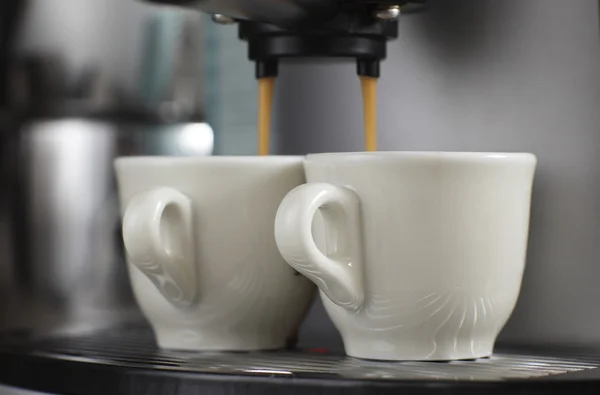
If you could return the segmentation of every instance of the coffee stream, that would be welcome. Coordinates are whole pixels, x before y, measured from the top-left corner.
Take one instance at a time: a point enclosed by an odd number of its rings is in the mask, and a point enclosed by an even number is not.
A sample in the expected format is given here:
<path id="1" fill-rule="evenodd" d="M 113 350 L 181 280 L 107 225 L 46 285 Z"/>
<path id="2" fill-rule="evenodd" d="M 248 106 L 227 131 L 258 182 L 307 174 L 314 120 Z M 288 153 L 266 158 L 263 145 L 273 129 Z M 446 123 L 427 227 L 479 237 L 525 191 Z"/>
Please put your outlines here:
<path id="1" fill-rule="evenodd" d="M 272 106 L 275 82 L 275 77 L 258 78 L 258 152 L 260 156 L 269 155 L 270 151 L 270 134 Z M 377 78 L 372 77 L 360 76 L 363 102 L 364 117 L 365 151 L 377 151 Z"/>
<path id="2" fill-rule="evenodd" d="M 360 78 L 362 91 L 364 115 L 365 151 L 377 151 L 377 78 L 362 76 Z"/>
<path id="3" fill-rule="evenodd" d="M 270 135 L 271 121 L 272 105 L 275 82 L 275 77 L 259 78 L 258 81 L 258 152 L 260 156 L 269 155 L 270 149 Z"/>

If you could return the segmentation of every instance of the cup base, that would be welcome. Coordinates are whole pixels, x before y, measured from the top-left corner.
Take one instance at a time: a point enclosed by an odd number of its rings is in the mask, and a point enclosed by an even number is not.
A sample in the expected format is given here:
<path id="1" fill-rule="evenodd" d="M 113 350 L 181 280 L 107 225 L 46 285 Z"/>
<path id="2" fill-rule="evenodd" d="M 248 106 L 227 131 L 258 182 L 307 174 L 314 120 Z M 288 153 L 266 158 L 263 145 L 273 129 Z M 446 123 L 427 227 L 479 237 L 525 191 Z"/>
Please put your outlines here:
<path id="1" fill-rule="evenodd" d="M 417 347 L 413 344 L 404 347 L 400 344 L 390 347 L 388 342 L 384 348 L 378 341 L 370 342 L 360 341 L 362 342 L 345 342 L 345 349 L 348 356 L 361 359 L 379 361 L 436 361 L 440 362 L 458 360 L 470 360 L 490 357 L 493 353 L 494 342 L 468 342 L 462 345 L 448 344 L 447 347 L 437 344 L 434 348 L 427 344 L 422 347 Z"/>
<path id="2" fill-rule="evenodd" d="M 235 352 L 262 351 L 286 349 L 286 339 L 280 339 L 237 337 L 207 336 L 196 333 L 186 332 L 172 332 L 170 333 L 157 333 L 156 337 L 159 348 L 167 350 L 194 351 Z"/>

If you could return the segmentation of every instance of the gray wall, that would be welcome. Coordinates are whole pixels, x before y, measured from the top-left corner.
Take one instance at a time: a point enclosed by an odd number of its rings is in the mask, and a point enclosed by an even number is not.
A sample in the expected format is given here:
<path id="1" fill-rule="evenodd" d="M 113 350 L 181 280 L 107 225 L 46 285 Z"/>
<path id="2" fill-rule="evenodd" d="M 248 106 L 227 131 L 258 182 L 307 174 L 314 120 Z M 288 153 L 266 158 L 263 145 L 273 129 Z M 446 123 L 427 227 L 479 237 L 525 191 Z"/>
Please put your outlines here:
<path id="1" fill-rule="evenodd" d="M 430 11 L 425 14 L 406 16 L 401 20 L 399 40 L 389 45 L 389 57 L 382 67 L 379 98 L 380 149 L 391 150 L 529 151 L 538 155 L 539 163 L 534 192 L 529 256 L 520 302 L 503 336 L 509 341 L 600 342 L 600 174 L 600 37 L 598 29 L 598 4 L 596 0 L 430 0 Z M 284 64 L 277 88 L 276 128 L 280 136 L 279 153 L 293 153 L 363 150 L 360 90 L 353 63 Z M 327 331 L 315 330 L 327 320 L 318 307 L 305 328 L 310 339 L 335 338 L 335 331 L 329 326 Z"/>

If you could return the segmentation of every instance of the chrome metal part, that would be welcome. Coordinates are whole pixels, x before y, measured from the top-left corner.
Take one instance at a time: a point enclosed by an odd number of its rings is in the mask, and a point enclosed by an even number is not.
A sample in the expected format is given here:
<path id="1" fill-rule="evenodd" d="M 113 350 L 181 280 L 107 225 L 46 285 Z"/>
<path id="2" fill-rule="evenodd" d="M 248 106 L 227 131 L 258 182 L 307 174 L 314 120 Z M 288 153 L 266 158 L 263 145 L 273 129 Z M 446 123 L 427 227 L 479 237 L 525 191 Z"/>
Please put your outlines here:
<path id="1" fill-rule="evenodd" d="M 396 20 L 400 17 L 401 13 L 401 9 L 399 5 L 394 5 L 386 8 L 383 8 L 376 11 L 374 16 L 378 19 L 387 21 Z"/>

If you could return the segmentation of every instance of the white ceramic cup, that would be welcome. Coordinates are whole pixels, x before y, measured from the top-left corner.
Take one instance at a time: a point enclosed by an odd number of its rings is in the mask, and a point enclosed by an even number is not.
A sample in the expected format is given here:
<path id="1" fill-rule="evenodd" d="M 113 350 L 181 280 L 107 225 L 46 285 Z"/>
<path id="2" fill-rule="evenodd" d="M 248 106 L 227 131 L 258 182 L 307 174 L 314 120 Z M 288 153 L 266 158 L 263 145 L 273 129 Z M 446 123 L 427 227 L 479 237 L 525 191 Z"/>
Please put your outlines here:
<path id="1" fill-rule="evenodd" d="M 193 350 L 249 350 L 282 348 L 295 336 L 314 295 L 314 285 L 287 265 L 277 250 L 273 233 L 273 223 L 280 200 L 294 187 L 304 182 L 303 157 L 274 157 L 208 157 L 188 158 L 166 157 L 137 157 L 117 159 L 115 163 L 123 218 L 123 235 L 132 287 L 139 306 L 154 329 L 159 346 L 163 348 Z"/>
<path id="2" fill-rule="evenodd" d="M 275 237 L 279 250 L 287 262 L 318 285 L 326 310 L 342 336 L 347 354 L 355 357 L 384 360 L 445 360 L 478 358 L 491 355 L 496 337 L 510 316 L 518 297 L 526 257 L 531 194 L 536 158 L 530 154 L 418 152 L 378 152 L 374 153 L 339 153 L 308 155 L 304 165 L 308 183 L 295 188 L 282 201 L 275 220 Z"/>

